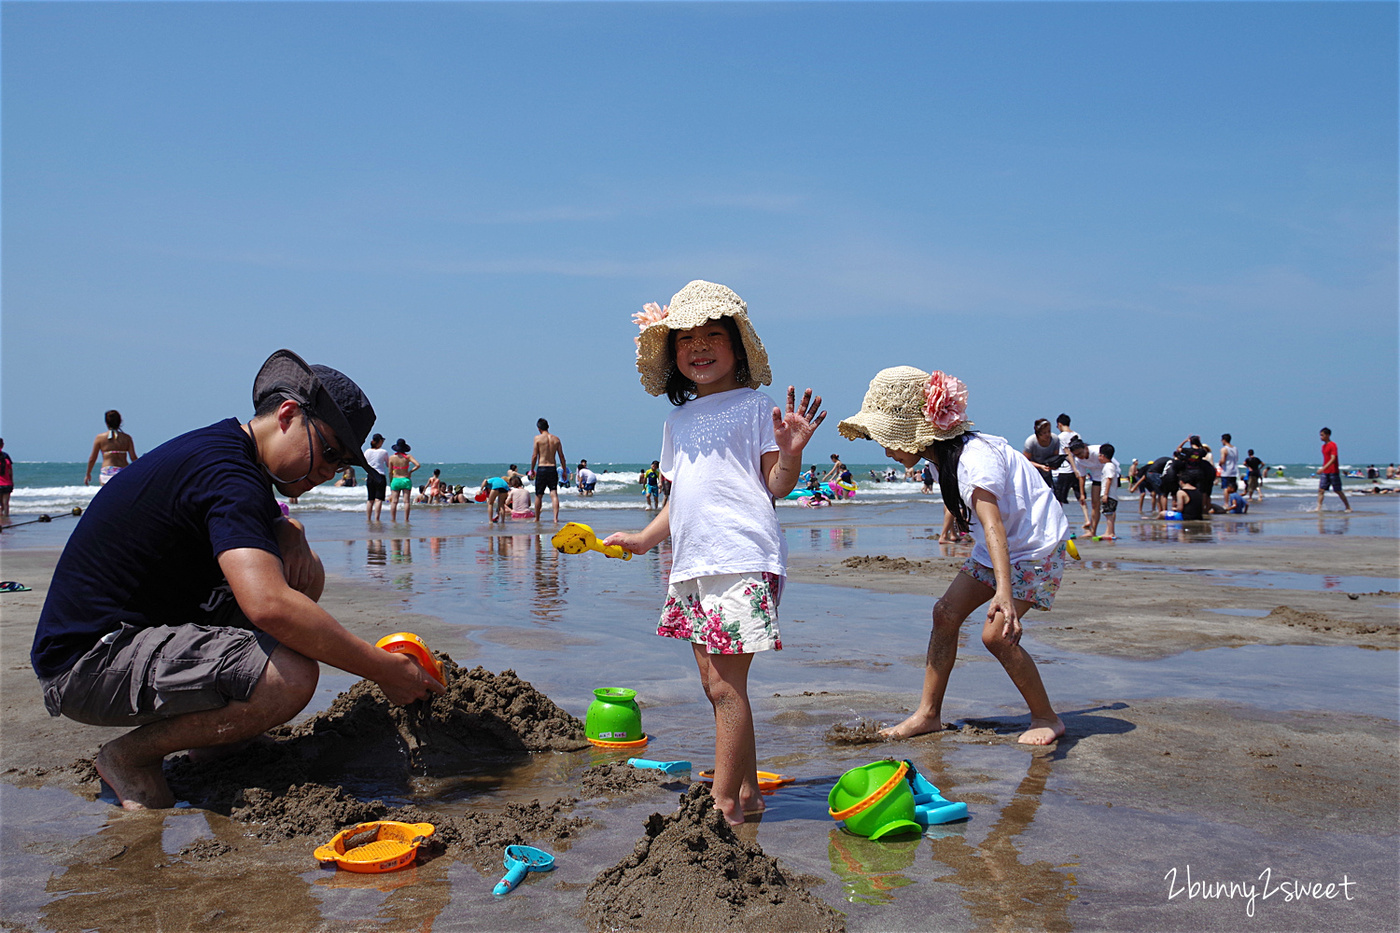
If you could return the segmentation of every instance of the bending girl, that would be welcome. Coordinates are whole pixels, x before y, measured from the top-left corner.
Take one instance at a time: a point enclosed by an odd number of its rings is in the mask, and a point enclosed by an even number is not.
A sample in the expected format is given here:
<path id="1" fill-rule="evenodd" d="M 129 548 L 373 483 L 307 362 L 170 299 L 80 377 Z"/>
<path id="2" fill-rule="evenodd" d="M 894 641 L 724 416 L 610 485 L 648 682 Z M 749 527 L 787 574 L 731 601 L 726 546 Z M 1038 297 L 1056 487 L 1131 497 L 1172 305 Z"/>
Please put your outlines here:
<path id="1" fill-rule="evenodd" d="M 1000 662 L 1030 709 L 1031 723 L 1018 742 L 1045 746 L 1064 733 L 1066 727 L 1053 710 L 1033 658 L 1020 644 L 1023 616 L 1031 607 L 1049 611 L 1061 581 L 1068 526 L 1064 511 L 1030 461 L 1003 438 L 970 431 L 974 423 L 966 419 L 967 386 L 951 375 L 903 366 L 883 370 L 873 378 L 859 413 L 839 423 L 838 431 L 848 439 L 869 438 L 882 445 L 887 456 L 909 468 L 926 459 L 935 468 L 944 503 L 958 532 L 973 530 L 976 543 L 971 555 L 935 606 L 919 709 L 901 723 L 883 732 L 894 739 L 943 730 L 942 703 L 957 654 L 958 633 L 963 623 L 976 608 L 989 603 L 981 641 Z"/>

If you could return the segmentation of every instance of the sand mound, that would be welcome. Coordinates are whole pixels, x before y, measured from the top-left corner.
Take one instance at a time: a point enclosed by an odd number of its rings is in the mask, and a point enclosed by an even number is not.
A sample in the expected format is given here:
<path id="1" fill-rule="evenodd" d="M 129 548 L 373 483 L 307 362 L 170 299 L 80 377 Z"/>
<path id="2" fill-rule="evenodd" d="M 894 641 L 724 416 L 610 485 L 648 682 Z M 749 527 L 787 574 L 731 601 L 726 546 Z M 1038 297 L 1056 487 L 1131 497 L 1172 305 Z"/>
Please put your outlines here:
<path id="1" fill-rule="evenodd" d="M 645 826 L 646 833 L 630 856 L 598 876 L 588 887 L 583 911 L 595 929 L 626 931 L 711 931 L 727 929 L 760 930 L 769 933 L 792 931 L 845 931 L 844 917 L 783 872 L 776 860 L 764 854 L 757 845 L 740 840 L 714 806 L 707 787 L 695 784 L 681 799 L 679 810 L 669 816 L 651 814 Z"/>
<path id="2" fill-rule="evenodd" d="M 1339 620 L 1320 612 L 1299 610 L 1288 606 L 1277 606 L 1265 617 L 1265 621 L 1281 623 L 1290 627 L 1301 628 L 1315 632 L 1337 632 L 1356 635 L 1381 633 L 1386 630 L 1377 625 L 1369 625 Z"/>
<path id="3" fill-rule="evenodd" d="M 585 769 L 582 778 L 582 785 L 586 796 L 621 796 L 644 790 L 648 791 L 655 790 L 661 785 L 671 783 L 689 783 L 685 776 L 672 776 L 655 769 L 638 769 L 624 761 L 611 761 Z"/>
<path id="4" fill-rule="evenodd" d="M 855 556 L 845 559 L 841 562 L 844 567 L 861 570 L 906 573 L 928 573 L 943 569 L 933 562 L 913 561 L 903 557 L 891 557 L 884 555 L 875 556 Z"/>
<path id="5" fill-rule="evenodd" d="M 387 753 L 418 773 L 453 772 L 484 753 L 518 753 L 549 750 L 570 751 L 588 747 L 582 722 L 563 710 L 509 669 L 497 675 L 479 667 L 466 672 L 441 654 L 448 685 L 447 695 L 401 707 L 391 705 L 374 683 L 363 680 L 341 696 L 325 711 L 297 727 L 291 735 L 295 742 L 317 746 L 318 755 L 325 751 L 318 746 L 332 745 L 338 748 L 375 746 L 378 757 Z"/>

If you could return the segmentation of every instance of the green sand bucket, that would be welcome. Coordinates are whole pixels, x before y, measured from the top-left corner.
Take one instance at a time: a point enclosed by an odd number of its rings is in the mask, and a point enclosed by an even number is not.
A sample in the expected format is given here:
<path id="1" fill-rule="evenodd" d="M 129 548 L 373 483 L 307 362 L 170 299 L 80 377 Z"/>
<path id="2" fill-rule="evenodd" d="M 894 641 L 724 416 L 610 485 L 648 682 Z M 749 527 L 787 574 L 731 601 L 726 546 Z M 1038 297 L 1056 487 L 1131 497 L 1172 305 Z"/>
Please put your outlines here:
<path id="1" fill-rule="evenodd" d="M 908 767 L 903 761 L 882 760 L 847 770 L 828 794 L 829 814 L 853 833 L 876 840 L 885 836 L 910 832 L 922 832 L 922 826 L 915 821 L 915 801 L 907 779 Z"/>
<path id="2" fill-rule="evenodd" d="M 643 738 L 640 710 L 635 700 L 636 691 L 628 688 L 606 687 L 593 690 L 595 699 L 591 702 L 586 713 L 585 728 L 587 739 L 614 743 L 639 741 Z"/>

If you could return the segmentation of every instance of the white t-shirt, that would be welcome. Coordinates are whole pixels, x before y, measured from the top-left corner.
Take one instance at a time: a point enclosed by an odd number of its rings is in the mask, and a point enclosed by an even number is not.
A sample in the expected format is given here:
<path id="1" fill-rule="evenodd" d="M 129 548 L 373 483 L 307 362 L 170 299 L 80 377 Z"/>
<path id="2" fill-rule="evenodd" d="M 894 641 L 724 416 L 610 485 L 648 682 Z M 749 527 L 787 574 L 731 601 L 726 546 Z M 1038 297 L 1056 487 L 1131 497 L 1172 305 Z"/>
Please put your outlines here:
<path id="1" fill-rule="evenodd" d="M 1066 460 L 1054 471 L 1057 475 L 1060 474 L 1073 473 L 1073 468 L 1070 461 L 1074 458 L 1069 449 L 1069 444 L 1076 435 L 1076 431 L 1070 430 L 1068 431 L 1063 431 L 1058 434 L 1060 452 L 1066 455 Z"/>
<path id="2" fill-rule="evenodd" d="M 1069 535 L 1069 526 L 1064 511 L 1051 490 L 1031 463 L 1002 437 L 979 433 L 968 439 L 962 451 L 958 466 L 958 490 L 971 511 L 973 489 L 981 488 L 995 496 L 1007 537 L 1011 561 L 1040 560 L 1050 555 Z M 976 543 L 971 557 L 989 568 L 993 564 L 986 544 L 985 531 L 973 510 L 971 527 Z"/>
<path id="3" fill-rule="evenodd" d="M 589 468 L 585 467 L 578 470 L 577 482 L 581 486 L 585 487 L 589 484 L 596 483 L 597 479 L 596 475 Z"/>
<path id="4" fill-rule="evenodd" d="M 787 549 L 768 487 L 761 474 L 761 455 L 777 450 L 771 416 L 775 404 L 767 395 L 752 389 L 742 388 L 694 399 L 675 409 L 665 422 L 660 460 L 661 473 L 673 483 L 669 506 L 669 524 L 673 544 L 672 583 L 716 574 L 769 572 L 784 576 Z"/>
<path id="5" fill-rule="evenodd" d="M 1101 498 L 1117 498 L 1115 494 L 1116 481 L 1121 474 L 1119 465 L 1115 459 L 1106 464 L 1101 464 L 1102 489 Z"/>
<path id="6" fill-rule="evenodd" d="M 381 474 L 387 476 L 387 465 L 391 454 L 389 450 L 382 447 L 380 448 L 369 448 L 364 451 L 364 455 L 367 462 L 370 466 Z"/>

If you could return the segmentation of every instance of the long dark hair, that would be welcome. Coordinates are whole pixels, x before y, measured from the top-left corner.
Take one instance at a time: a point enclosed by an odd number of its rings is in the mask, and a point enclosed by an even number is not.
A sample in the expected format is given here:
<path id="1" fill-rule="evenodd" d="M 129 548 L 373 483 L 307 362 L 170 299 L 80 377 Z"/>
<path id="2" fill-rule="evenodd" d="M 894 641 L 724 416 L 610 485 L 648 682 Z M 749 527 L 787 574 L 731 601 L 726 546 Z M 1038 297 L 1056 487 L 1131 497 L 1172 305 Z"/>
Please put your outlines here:
<path id="1" fill-rule="evenodd" d="M 944 504 L 953 516 L 956 529 L 961 533 L 969 532 L 972 514 L 959 489 L 957 477 L 958 466 L 964 446 L 968 440 L 977 434 L 973 431 L 967 431 L 951 439 L 935 441 L 930 447 L 937 469 L 939 485 Z"/>
<path id="2" fill-rule="evenodd" d="M 678 331 L 671 328 L 667 335 L 667 356 L 668 366 L 666 392 L 669 401 L 675 406 L 679 406 L 696 397 L 696 384 L 681 373 L 676 365 L 676 355 L 675 342 Z M 737 324 L 730 315 L 717 318 L 727 332 L 735 358 L 735 379 L 742 385 L 748 382 L 750 378 L 749 367 L 745 348 Z"/>

